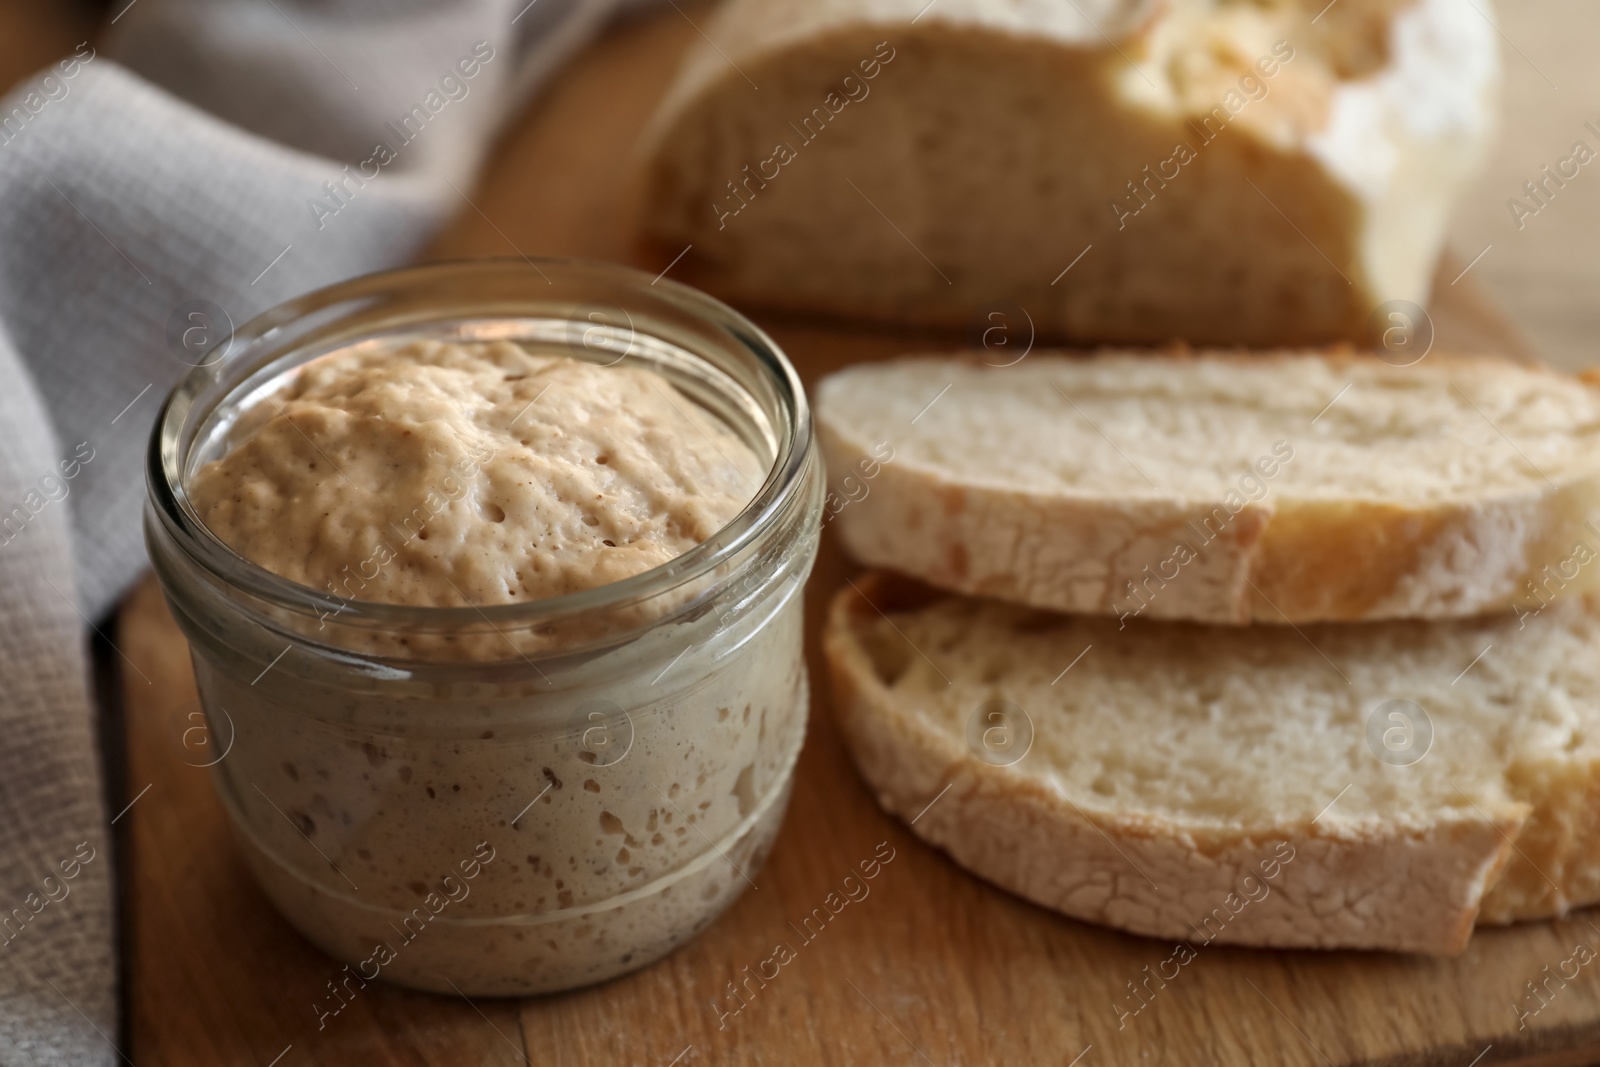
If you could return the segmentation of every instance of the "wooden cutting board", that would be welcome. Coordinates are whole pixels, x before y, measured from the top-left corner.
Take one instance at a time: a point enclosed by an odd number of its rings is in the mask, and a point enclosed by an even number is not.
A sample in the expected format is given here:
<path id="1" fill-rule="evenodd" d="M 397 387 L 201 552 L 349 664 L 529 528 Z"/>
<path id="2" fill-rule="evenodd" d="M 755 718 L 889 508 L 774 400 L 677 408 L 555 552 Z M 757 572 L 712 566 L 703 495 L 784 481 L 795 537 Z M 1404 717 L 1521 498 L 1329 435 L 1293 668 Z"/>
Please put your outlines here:
<path id="1" fill-rule="evenodd" d="M 149 581 L 124 606 L 116 640 L 140 673 L 122 672 L 127 758 L 122 847 L 130 1061 L 141 1064 L 607 1064 L 930 1064 L 1273 1064 L 1321 1067 L 1588 1063 L 1600 1058 L 1600 966 L 1588 966 L 1541 1005 L 1524 986 L 1558 969 L 1579 944 L 1600 948 L 1600 933 L 1587 916 L 1478 933 L 1466 955 L 1449 961 L 1354 953 L 1291 953 L 1210 948 L 1137 1004 L 1128 987 L 1168 957 L 1173 946 L 1073 922 L 1018 900 L 970 876 L 879 811 L 852 768 L 830 716 L 815 638 L 824 603 L 849 567 L 829 541 L 808 590 L 808 645 L 817 695 L 787 824 L 755 888 L 696 941 L 652 968 L 589 990 L 520 1002 L 438 997 L 373 986 L 319 1032 L 314 1007 L 338 967 L 298 937 L 268 906 L 235 853 L 198 744 L 195 692 L 184 643 Z M 434 251 L 439 258 L 488 255 L 577 255 L 634 262 L 630 146 L 704 13 L 690 5 L 633 24 L 587 53 L 509 133 L 487 175 Z M 810 381 L 840 365 L 951 339 L 916 338 L 759 315 Z M 1467 279 L 1449 286 L 1457 269 L 1443 270 L 1435 316 L 1441 346 L 1527 352 Z M 808 942 L 789 925 L 819 906 L 861 859 L 894 851 L 864 899 L 851 903 Z M 796 956 L 764 985 L 744 980 L 782 943 Z M 1519 1027 L 1518 1011 L 1541 1007 Z"/>

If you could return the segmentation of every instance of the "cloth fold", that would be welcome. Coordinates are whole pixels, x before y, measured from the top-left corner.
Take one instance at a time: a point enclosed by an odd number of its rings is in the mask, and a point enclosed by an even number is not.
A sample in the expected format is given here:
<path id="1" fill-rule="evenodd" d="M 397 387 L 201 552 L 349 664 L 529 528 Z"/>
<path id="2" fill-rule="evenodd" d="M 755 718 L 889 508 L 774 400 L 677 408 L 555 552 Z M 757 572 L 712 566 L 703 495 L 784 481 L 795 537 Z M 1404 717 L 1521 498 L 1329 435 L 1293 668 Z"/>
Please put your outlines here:
<path id="1" fill-rule="evenodd" d="M 143 569 L 144 455 L 155 412 L 171 384 L 198 358 L 190 325 L 202 324 L 219 341 L 229 319 L 236 325 L 295 294 L 412 258 L 443 219 L 464 208 L 468 182 L 503 119 L 612 13 L 613 0 L 329 0 L 140 0 L 120 13 L 102 53 L 87 46 L 0 100 L 0 581 L 7 600 L 0 621 L 0 1065 L 113 1063 L 120 1060 L 112 919 L 113 857 L 89 695 L 85 636 Z M 160 804 L 159 785 L 139 803 Z"/>

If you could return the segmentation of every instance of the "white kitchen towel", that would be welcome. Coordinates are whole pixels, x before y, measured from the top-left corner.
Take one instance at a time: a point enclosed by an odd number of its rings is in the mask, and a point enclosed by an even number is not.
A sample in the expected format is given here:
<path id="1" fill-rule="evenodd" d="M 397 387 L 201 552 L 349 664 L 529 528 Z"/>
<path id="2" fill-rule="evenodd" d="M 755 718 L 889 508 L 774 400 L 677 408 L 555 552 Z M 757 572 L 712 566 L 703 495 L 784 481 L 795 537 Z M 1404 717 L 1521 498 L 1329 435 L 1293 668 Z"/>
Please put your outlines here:
<path id="1" fill-rule="evenodd" d="M 157 405 L 195 356 L 190 310 L 220 307 L 236 324 L 295 294 L 411 258 L 441 220 L 468 207 L 471 177 L 498 124 L 613 11 L 614 0 L 118 0 L 101 49 L 87 45 L 0 100 L 0 594 L 0 999 L 0 1066 L 120 1063 L 110 828 L 87 682 L 86 637 L 146 565 L 140 528 L 144 453 Z"/>

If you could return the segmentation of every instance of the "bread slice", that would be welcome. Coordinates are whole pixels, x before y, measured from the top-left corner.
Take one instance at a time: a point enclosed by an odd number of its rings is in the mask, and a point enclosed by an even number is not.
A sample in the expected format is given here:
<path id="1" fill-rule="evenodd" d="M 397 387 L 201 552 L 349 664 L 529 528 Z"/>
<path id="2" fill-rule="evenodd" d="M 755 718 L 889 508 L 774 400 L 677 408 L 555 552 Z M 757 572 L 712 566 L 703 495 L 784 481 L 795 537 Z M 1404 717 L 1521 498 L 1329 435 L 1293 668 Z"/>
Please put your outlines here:
<path id="1" fill-rule="evenodd" d="M 885 808 L 979 876 L 1066 915 L 1154 937 L 1260 946 L 1381 949 L 1447 954 L 1462 950 L 1475 923 L 1550 917 L 1600 899 L 1600 606 L 1594 597 L 1563 600 L 1523 631 L 1512 616 L 1433 624 L 1406 622 L 1239 630 L 1178 623 L 1131 623 L 1056 615 L 897 585 L 881 574 L 858 580 L 834 599 L 824 638 L 839 722 L 859 768 Z"/>
<path id="2" fill-rule="evenodd" d="M 1393 300 L 1425 302 L 1452 201 L 1486 146 L 1499 74 L 1498 43 L 1483 0 L 1095 0 L 730 0 L 710 22 L 646 137 L 646 227 L 668 257 L 694 245 L 679 271 L 732 300 L 912 324 L 971 326 L 997 307 L 1022 307 L 1042 334 L 1089 341 L 1300 344 L 1367 335 L 1376 305 Z"/>
<path id="3" fill-rule="evenodd" d="M 1406 368 L 1353 354 L 1203 355 L 1104 354 L 1088 360 L 1035 352 L 1014 366 L 988 366 L 979 357 L 925 358 L 851 367 L 825 379 L 816 393 L 819 434 L 834 484 L 835 525 L 852 555 L 949 589 L 1066 611 L 1227 623 L 1458 617 L 1505 609 L 1531 617 L 1557 598 L 1600 586 L 1600 383 L 1492 359 L 1429 359 Z"/>

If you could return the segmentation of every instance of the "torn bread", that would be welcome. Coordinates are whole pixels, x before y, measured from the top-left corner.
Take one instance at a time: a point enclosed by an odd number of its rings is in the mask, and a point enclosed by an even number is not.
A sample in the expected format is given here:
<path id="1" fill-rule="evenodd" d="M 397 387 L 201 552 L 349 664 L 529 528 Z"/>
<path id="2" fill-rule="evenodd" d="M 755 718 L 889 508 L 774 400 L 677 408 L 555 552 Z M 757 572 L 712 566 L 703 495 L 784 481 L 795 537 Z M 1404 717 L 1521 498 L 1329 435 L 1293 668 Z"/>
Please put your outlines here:
<path id="1" fill-rule="evenodd" d="M 1499 76 L 1497 38 L 1484 5 L 1445 0 L 1108 0 L 730 0 L 709 22 L 646 137 L 646 231 L 670 255 L 694 246 L 682 269 L 731 300 L 902 323 L 968 327 L 997 307 L 1024 309 L 1041 334 L 1088 341 L 1300 344 L 1370 335 L 1376 308 L 1389 301 L 1425 302 L 1453 200 L 1487 146 Z"/>
<path id="2" fill-rule="evenodd" d="M 856 763 L 883 806 L 972 872 L 1048 908 L 1138 934 L 1202 943 L 1454 953 L 1464 948 L 1474 924 L 1555 916 L 1600 897 L 1600 603 L 1590 597 L 1564 600 L 1522 631 L 1510 616 L 1446 623 L 1383 623 L 1249 630 L 1066 617 L 913 587 L 880 574 L 859 579 L 834 599 L 824 638 L 838 720 Z"/>
<path id="3" fill-rule="evenodd" d="M 833 486 L 834 524 L 851 554 L 867 564 L 894 568 L 943 588 L 1065 611 L 1226 623 L 1464 617 L 1492 610 L 1534 616 L 1561 596 L 1600 589 L 1600 383 L 1498 360 L 1430 358 L 1399 368 L 1371 356 L 1331 353 L 1066 356 L 1036 352 L 1012 366 L 986 366 L 981 354 L 852 366 L 825 379 L 815 393 L 818 428 Z"/>

